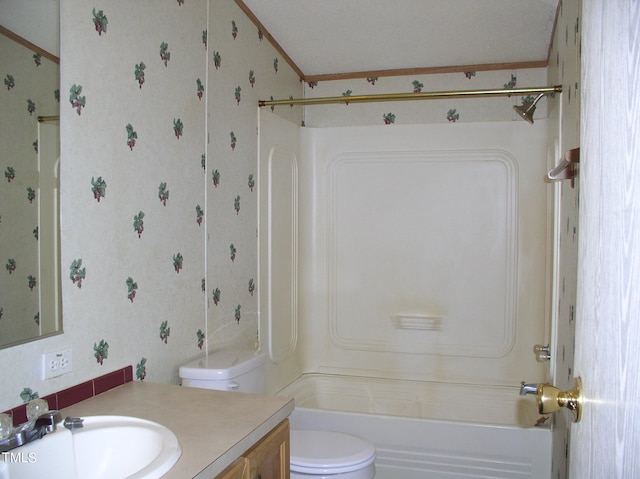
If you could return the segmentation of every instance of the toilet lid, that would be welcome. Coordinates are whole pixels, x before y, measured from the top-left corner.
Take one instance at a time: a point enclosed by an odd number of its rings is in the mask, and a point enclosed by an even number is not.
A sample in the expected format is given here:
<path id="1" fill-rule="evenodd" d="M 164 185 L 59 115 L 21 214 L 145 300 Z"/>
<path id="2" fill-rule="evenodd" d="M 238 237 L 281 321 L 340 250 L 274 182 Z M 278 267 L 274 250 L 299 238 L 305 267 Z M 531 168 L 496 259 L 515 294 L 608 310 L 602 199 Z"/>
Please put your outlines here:
<path id="1" fill-rule="evenodd" d="M 315 474 L 335 474 L 349 472 L 363 468 L 374 462 L 376 455 L 375 446 L 370 442 L 357 436 L 331 431 L 303 430 L 290 430 L 290 466 L 292 471 Z"/>

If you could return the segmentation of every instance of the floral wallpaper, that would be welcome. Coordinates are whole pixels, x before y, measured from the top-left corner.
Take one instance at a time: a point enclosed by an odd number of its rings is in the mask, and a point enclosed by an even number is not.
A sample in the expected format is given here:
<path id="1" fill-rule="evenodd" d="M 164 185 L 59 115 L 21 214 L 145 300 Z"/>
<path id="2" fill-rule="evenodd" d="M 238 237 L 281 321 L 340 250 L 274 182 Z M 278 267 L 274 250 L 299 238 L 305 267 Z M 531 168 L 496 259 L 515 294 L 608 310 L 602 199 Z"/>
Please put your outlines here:
<path id="1" fill-rule="evenodd" d="M 298 97 L 302 96 L 302 86 L 297 76 L 246 16 L 238 14 L 239 10 L 234 2 L 213 2 L 217 9 L 210 16 L 208 76 L 209 80 L 208 111 L 208 168 L 206 174 L 207 201 L 206 206 L 209 235 L 207 245 L 208 329 L 208 334 L 218 342 L 257 340 L 258 308 L 256 291 L 257 275 L 257 158 L 258 152 L 257 129 L 257 104 L 259 99 Z M 286 107 L 277 112 L 299 125 L 302 120 L 302 109 Z"/>
<path id="2" fill-rule="evenodd" d="M 0 410 L 22 403 L 21 392 L 42 396 L 131 364 L 138 380 L 176 383 L 178 366 L 222 343 L 255 341 L 257 333 L 256 279 L 257 275 L 257 199 L 255 185 L 257 162 L 257 102 L 259 98 L 302 96 L 300 80 L 232 0 L 165 0 L 151 3 L 120 0 L 88 4 L 82 0 L 61 0 L 61 223 L 64 335 L 0 351 L 0 359 L 15 372 L 0 387 Z M 40 354 L 67 348 L 73 349 L 73 373 L 49 380 L 41 380 Z M 301 108 L 278 113 L 300 124 Z"/>
<path id="3" fill-rule="evenodd" d="M 38 126 L 37 116 L 57 115 L 59 109 L 58 64 L 0 34 L 0 75 L 4 81 L 0 91 L 0 109 L 3 113 L 0 119 L 0 168 L 3 173 L 0 183 L 0 261 L 3 265 L 0 276 L 0 344 L 8 344 L 39 334 L 40 320 L 38 287 L 39 283 L 38 244 L 39 235 Z"/>
<path id="4" fill-rule="evenodd" d="M 531 101 L 534 97 L 517 95 L 512 97 L 434 100 L 386 102 L 339 105 L 321 105 L 305 108 L 304 126 L 314 127 L 333 126 L 442 123 L 520 120 L 511 106 Z M 405 93 L 426 91 L 473 90 L 547 86 L 547 68 L 535 68 L 533 69 L 479 71 L 411 76 L 377 77 L 344 80 L 309 82 L 305 84 L 305 97 L 343 96 L 390 93 Z M 542 101 L 537 104 L 536 118 L 546 118 L 546 102 Z"/>

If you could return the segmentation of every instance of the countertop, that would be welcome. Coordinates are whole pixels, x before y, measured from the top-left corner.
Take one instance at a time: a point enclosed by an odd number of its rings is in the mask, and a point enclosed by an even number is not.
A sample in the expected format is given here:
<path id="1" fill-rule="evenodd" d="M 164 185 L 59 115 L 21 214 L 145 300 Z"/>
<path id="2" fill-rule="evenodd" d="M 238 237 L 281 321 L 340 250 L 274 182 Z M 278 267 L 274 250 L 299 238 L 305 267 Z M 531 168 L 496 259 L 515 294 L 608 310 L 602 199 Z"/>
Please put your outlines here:
<path id="1" fill-rule="evenodd" d="M 169 472 L 162 477 L 166 479 L 212 479 L 284 419 L 290 415 L 294 408 L 294 399 L 226 391 L 210 390 L 136 381 L 127 383 L 114 389 L 61 410 L 62 416 L 120 415 L 137 417 L 157 422 L 171 429 L 179 440 L 182 450 L 182 456 Z"/>

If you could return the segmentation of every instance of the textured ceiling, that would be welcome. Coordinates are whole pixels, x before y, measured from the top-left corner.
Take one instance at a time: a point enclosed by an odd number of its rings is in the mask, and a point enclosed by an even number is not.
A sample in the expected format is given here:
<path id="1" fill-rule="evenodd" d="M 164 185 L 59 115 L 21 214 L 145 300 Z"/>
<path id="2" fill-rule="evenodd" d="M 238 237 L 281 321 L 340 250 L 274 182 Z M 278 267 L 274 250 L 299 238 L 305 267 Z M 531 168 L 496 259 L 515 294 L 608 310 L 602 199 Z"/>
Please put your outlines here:
<path id="1" fill-rule="evenodd" d="M 340 73 L 412 68 L 424 68 L 502 63 L 546 61 L 555 18 L 558 0 L 271 0 L 242 0 L 273 38 L 306 76 Z"/>

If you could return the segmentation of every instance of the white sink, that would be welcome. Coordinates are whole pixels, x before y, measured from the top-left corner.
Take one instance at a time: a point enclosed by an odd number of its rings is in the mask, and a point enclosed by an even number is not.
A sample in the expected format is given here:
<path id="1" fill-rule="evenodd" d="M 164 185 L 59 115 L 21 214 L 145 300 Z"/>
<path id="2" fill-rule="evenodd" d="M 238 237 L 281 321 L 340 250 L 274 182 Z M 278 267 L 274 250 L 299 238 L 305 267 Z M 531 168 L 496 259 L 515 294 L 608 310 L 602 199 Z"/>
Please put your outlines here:
<path id="1" fill-rule="evenodd" d="M 158 478 L 167 472 L 177 461 L 181 454 L 181 449 L 175 434 L 167 428 L 157 423 L 137 418 L 118 416 L 96 416 L 85 418 L 83 427 L 72 431 L 77 479 L 94 478 L 92 479 L 124 477 L 139 479 L 151 479 Z"/>
<path id="2" fill-rule="evenodd" d="M 84 479 L 114 479 L 121 478 L 144 479 L 157 479 L 171 469 L 181 455 L 181 449 L 175 434 L 167 428 L 157 423 L 137 418 L 121 416 L 93 416 L 84 418 L 83 427 L 70 431 L 58 423 L 57 431 L 2 455 L 0 463 L 0 479 L 33 479 L 37 478 Z"/>

